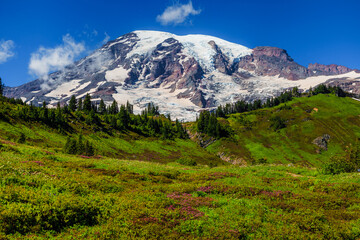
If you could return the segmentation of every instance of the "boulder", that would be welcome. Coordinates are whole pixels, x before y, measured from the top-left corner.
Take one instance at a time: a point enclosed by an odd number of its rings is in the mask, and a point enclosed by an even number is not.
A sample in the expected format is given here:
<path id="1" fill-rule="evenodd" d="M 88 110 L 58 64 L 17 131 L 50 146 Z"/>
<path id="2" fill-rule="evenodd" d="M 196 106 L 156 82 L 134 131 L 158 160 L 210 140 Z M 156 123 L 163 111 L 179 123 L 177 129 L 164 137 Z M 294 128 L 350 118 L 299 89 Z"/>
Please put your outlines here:
<path id="1" fill-rule="evenodd" d="M 328 142 L 330 139 L 330 135 L 326 134 L 323 134 L 325 135 L 316 138 L 311 142 L 319 147 L 318 153 L 319 152 L 322 150 L 328 151 L 327 150 Z"/>

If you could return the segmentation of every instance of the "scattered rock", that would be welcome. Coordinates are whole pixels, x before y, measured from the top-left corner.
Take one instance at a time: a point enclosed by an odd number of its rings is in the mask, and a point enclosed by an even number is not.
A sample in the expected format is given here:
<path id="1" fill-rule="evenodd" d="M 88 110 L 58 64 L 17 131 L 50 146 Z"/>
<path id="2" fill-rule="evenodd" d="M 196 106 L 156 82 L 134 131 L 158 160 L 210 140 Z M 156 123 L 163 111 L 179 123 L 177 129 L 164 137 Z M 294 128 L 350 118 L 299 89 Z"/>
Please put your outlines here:
<path id="1" fill-rule="evenodd" d="M 237 157 L 232 155 L 233 156 L 227 156 L 224 152 L 221 152 L 217 153 L 217 156 L 222 159 L 222 160 L 230 163 L 234 165 L 246 166 L 247 164 L 247 162 L 242 158 Z"/>
<path id="2" fill-rule="evenodd" d="M 319 153 L 320 153 L 322 149 L 323 150 L 327 151 L 327 146 L 328 142 L 330 139 L 330 135 L 326 134 L 325 134 L 322 136 L 318 137 L 311 142 L 319 147 L 319 150 L 316 151 Z"/>
<path id="3" fill-rule="evenodd" d="M 200 133 L 196 132 L 195 134 L 191 133 L 191 131 L 187 130 L 187 132 L 191 140 L 192 140 L 199 144 L 202 148 L 206 148 L 207 147 L 216 141 L 216 139 L 212 137 L 207 137 L 209 136 L 204 137 L 204 135 Z"/>

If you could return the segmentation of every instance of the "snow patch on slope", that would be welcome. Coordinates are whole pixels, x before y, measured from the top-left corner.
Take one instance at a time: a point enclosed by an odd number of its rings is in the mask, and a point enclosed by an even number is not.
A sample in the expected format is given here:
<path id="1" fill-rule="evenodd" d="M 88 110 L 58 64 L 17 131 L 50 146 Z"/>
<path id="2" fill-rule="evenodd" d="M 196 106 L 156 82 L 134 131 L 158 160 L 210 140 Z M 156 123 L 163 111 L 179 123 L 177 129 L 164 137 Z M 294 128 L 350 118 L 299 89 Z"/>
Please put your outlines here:
<path id="1" fill-rule="evenodd" d="M 310 87 L 314 87 L 317 85 L 324 83 L 328 80 L 331 79 L 350 78 L 356 80 L 357 77 L 360 77 L 360 73 L 355 73 L 357 72 L 353 71 L 348 73 L 338 75 L 330 76 L 319 76 L 311 77 L 304 79 L 299 80 L 295 81 L 297 82 L 300 89 L 309 89 Z"/>
<path id="2" fill-rule="evenodd" d="M 87 87 L 92 82 L 86 82 L 82 84 L 80 82 L 84 80 L 82 79 L 76 79 L 71 81 L 63 83 L 50 92 L 45 95 L 47 97 L 51 97 L 60 100 L 63 98 L 70 97 L 71 95 L 75 95 L 76 93 L 77 92 Z"/>
<path id="3" fill-rule="evenodd" d="M 123 83 L 128 77 L 128 73 L 132 70 L 130 69 L 124 69 L 123 67 L 119 66 L 119 67 L 109 71 L 106 71 L 105 78 L 108 82 L 112 82 Z"/>
<path id="4" fill-rule="evenodd" d="M 159 106 L 160 112 L 163 114 L 170 114 L 173 119 L 177 118 L 180 120 L 192 121 L 196 119 L 196 116 L 201 108 L 193 104 L 190 99 L 178 98 L 177 95 L 185 90 L 177 90 L 171 93 L 169 88 L 162 87 L 154 89 L 146 87 L 144 83 L 135 88 L 129 89 L 125 89 L 122 87 L 116 87 L 117 93 L 111 96 L 120 104 L 125 104 L 129 100 L 130 103 L 134 104 L 134 113 L 139 113 L 145 108 L 148 103 L 153 102 L 157 106 Z"/>

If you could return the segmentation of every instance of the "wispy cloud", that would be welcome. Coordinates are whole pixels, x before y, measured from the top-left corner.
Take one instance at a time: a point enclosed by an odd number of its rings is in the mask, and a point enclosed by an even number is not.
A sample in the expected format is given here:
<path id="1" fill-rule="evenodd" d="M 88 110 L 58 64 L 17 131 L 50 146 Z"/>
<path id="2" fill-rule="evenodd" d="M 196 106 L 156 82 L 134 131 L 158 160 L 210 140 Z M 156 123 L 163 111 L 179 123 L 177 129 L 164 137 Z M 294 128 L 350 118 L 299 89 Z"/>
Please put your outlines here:
<path id="1" fill-rule="evenodd" d="M 74 63 L 77 57 L 89 51 L 83 42 L 77 42 L 68 34 L 63 37 L 63 43 L 60 45 L 53 48 L 48 48 L 40 47 L 36 52 L 32 53 L 29 65 L 29 73 L 34 75 L 43 80 L 41 87 L 42 90 L 49 90 L 63 83 L 72 79 L 75 74 L 78 78 L 83 79 L 90 73 L 97 72 L 104 66 L 108 64 L 111 59 L 110 53 L 96 51 L 87 57 L 81 60 L 82 64 L 75 66 Z M 109 37 L 105 32 L 105 39 Z M 57 72 L 51 75 L 50 72 Z"/>
<path id="2" fill-rule="evenodd" d="M 162 14 L 157 16 L 156 20 L 162 24 L 163 25 L 169 25 L 173 24 L 174 25 L 180 24 L 186 21 L 187 18 L 191 15 L 196 15 L 200 14 L 201 10 L 195 10 L 193 6 L 191 1 L 190 0 L 188 4 L 178 4 L 171 6 L 167 7 L 165 10 Z"/>
<path id="3" fill-rule="evenodd" d="M 14 42 L 11 40 L 3 41 L 5 40 L 0 40 L 0 64 L 5 62 L 10 58 L 14 56 L 14 54 L 13 50 L 15 46 Z"/>
<path id="4" fill-rule="evenodd" d="M 105 38 L 103 39 L 102 44 L 106 44 L 110 39 L 110 37 L 105 31 L 104 35 L 105 33 Z"/>
<path id="5" fill-rule="evenodd" d="M 29 65 L 29 72 L 35 75 L 39 78 L 46 80 L 50 72 L 59 70 L 64 69 L 64 67 L 74 62 L 75 58 L 85 51 L 85 47 L 84 43 L 78 43 L 68 34 L 63 37 L 63 41 L 62 45 L 57 46 L 54 48 L 48 48 L 40 47 L 36 52 L 32 53 Z"/>

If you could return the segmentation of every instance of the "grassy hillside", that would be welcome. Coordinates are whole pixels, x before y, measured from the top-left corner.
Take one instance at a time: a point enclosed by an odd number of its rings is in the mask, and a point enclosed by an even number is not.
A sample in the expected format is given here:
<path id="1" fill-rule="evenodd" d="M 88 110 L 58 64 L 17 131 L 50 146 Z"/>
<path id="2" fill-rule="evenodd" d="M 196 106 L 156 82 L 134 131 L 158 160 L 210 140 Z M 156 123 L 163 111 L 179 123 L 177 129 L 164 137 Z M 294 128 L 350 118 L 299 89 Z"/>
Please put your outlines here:
<path id="1" fill-rule="evenodd" d="M 341 98 L 331 95 L 321 94 L 307 98 L 308 97 L 295 98 L 290 102 L 271 108 L 267 108 L 240 114 L 234 114 L 229 117 L 230 118 L 219 120 L 230 129 L 230 137 L 220 139 L 206 148 L 208 151 L 226 158 L 227 157 L 244 164 L 250 164 L 255 162 L 264 161 L 271 163 L 291 163 L 302 164 L 308 166 L 320 166 L 330 158 L 336 155 L 344 155 L 347 148 L 351 145 L 356 145 L 360 134 L 360 102 L 349 98 Z M 325 134 L 330 135 L 327 150 L 323 150 L 313 143 L 313 140 Z M 274 125 L 276 118 L 280 118 L 284 126 L 277 129 Z"/>
<path id="2" fill-rule="evenodd" d="M 360 182 L 358 173 L 344 174 L 333 176 L 323 175 L 315 169 L 277 165 L 261 165 L 248 167 L 226 166 L 211 168 L 204 166 L 188 167 L 173 163 L 164 164 L 124 160 L 102 157 L 86 158 L 57 153 L 38 147 L 21 144 L 2 143 L 0 154 L 0 239 L 7 239 L 144 239 L 175 239 L 188 238 L 207 239 L 211 238 L 230 239 L 358 239 L 360 235 Z"/>
<path id="3" fill-rule="evenodd" d="M 40 121 L 35 121 L 31 120 L 27 121 L 21 119 L 17 117 L 22 108 L 29 107 L 5 102 L 0 102 L 0 142 L 9 143 L 15 143 L 19 142 L 21 137 L 25 137 L 25 144 L 27 145 L 40 147 L 55 152 L 63 152 L 67 138 L 70 137 L 77 139 L 79 135 L 83 135 L 84 140 L 88 141 L 94 146 L 96 155 L 106 156 L 121 159 L 127 159 L 165 163 L 177 160 L 181 158 L 189 158 L 194 159 L 198 164 L 213 165 L 224 165 L 223 161 L 205 150 L 189 139 L 181 139 L 177 138 L 171 139 L 164 139 L 160 137 L 145 136 L 130 130 L 119 130 L 111 128 L 111 126 L 101 119 L 101 124 L 91 124 L 87 123 L 88 114 L 80 112 L 64 114 L 64 121 L 67 125 L 60 128 L 47 125 Z"/>
<path id="4" fill-rule="evenodd" d="M 203 135 L 195 134 L 197 139 L 209 140 L 205 149 L 196 142 L 186 138 L 167 139 L 157 135 L 149 136 L 134 126 L 121 130 L 111 127 L 103 115 L 99 116 L 101 123 L 93 124 L 85 111 L 65 113 L 60 127 L 33 120 L 26 121 L 16 116 L 25 106 L 0 101 L 0 239 L 256 239 L 360 239 L 360 186 L 359 173 L 342 173 L 335 175 L 325 175 L 322 166 L 335 156 L 349 155 L 353 147 L 357 146 L 360 135 L 360 103 L 349 98 L 339 98 L 332 95 L 319 95 L 308 98 L 296 98 L 290 102 L 274 107 L 233 115 L 218 120 L 230 134 L 225 138 L 215 140 Z M 95 156 L 72 155 L 64 153 L 64 146 L 68 137 L 77 138 L 81 135 L 95 147 Z M 325 134 L 331 135 L 326 150 L 322 150 L 312 141 Z M 195 132 L 195 123 L 186 123 L 187 127 Z M 242 166 L 230 164 L 220 158 L 242 164 Z"/>

